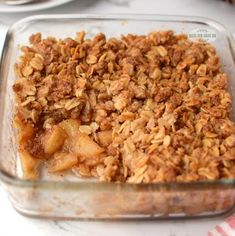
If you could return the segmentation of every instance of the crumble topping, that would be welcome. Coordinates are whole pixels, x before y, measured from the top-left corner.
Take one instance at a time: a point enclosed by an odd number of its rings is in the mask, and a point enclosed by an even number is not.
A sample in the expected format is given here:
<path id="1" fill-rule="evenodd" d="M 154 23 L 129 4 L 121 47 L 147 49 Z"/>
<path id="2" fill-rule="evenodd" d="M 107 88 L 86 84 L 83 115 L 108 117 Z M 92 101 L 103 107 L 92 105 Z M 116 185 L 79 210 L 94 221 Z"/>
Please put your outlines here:
<path id="1" fill-rule="evenodd" d="M 39 165 L 48 165 L 49 172 L 54 173 L 72 169 L 75 174 L 85 177 L 96 177 L 103 181 L 117 181 L 135 183 L 211 180 L 223 178 L 235 178 L 235 127 L 230 118 L 232 106 L 231 98 L 227 90 L 227 75 L 222 72 L 219 58 L 214 47 L 206 42 L 190 42 L 184 34 L 177 35 L 172 31 L 157 31 L 144 35 L 134 35 L 130 34 L 117 38 L 107 39 L 102 32 L 91 39 L 85 39 L 85 32 L 78 32 L 75 38 L 57 39 L 50 37 L 43 39 L 40 33 L 30 36 L 30 46 L 22 46 L 22 54 L 15 68 L 17 79 L 13 87 L 16 96 L 15 123 L 19 130 L 19 146 L 25 178 L 37 178 Z"/>

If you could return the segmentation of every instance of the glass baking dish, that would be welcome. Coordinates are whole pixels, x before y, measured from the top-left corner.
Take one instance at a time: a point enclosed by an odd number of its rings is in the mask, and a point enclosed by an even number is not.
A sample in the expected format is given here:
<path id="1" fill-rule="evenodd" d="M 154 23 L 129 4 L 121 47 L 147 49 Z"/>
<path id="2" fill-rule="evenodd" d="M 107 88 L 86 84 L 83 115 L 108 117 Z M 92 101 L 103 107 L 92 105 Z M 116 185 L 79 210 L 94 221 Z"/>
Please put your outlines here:
<path id="1" fill-rule="evenodd" d="M 12 88 L 15 79 L 13 67 L 19 55 L 19 45 L 26 45 L 30 35 L 37 32 L 42 32 L 43 36 L 54 36 L 60 38 L 74 36 L 77 31 L 85 30 L 90 38 L 99 32 L 104 32 L 108 37 L 131 33 L 138 34 L 146 34 L 151 31 L 158 30 L 171 29 L 178 33 L 185 33 L 192 37 L 202 37 L 210 41 L 216 48 L 223 64 L 223 69 L 229 76 L 229 90 L 233 97 L 233 112 L 232 117 L 235 121 L 235 64 L 234 43 L 228 31 L 222 26 L 216 22 L 203 18 L 187 16 L 139 15 L 110 15 L 106 16 L 92 15 L 45 15 L 43 16 L 35 16 L 24 19 L 15 24 L 8 30 L 2 55 L 1 67 L 0 102 L 0 128 L 1 132 L 0 149 L 0 178 L 15 209 L 21 213 L 28 216 L 70 219 L 125 219 L 129 218 L 142 219 L 149 219 L 214 216 L 233 211 L 235 206 L 235 179 L 231 179 L 212 181 L 205 181 L 190 183 L 131 184 L 123 183 L 105 183 L 84 179 L 77 181 L 70 179 L 40 179 L 35 181 L 23 180 L 21 176 L 20 165 L 17 151 L 16 130 L 12 127 L 13 107 L 14 98 Z"/>

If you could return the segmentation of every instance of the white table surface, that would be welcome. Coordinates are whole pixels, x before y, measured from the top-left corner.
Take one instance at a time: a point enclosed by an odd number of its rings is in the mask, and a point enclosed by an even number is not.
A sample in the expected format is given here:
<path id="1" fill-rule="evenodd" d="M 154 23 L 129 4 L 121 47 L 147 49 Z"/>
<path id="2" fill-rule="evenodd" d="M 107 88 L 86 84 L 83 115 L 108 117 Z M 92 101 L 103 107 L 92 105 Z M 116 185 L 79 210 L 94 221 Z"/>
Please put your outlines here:
<path id="1" fill-rule="evenodd" d="M 223 220 L 223 218 L 218 218 L 199 220 L 192 220 L 188 221 L 184 220 L 176 221 L 149 221 L 107 222 L 92 222 L 76 221 L 78 222 L 63 221 L 41 220 L 26 218 L 15 212 L 8 200 L 5 192 L 0 188 L 0 236 L 11 236 L 15 235 L 34 236 L 88 236 L 92 235 L 103 236 L 124 236 L 128 235 L 139 236 L 153 235 L 160 236 L 203 236 L 217 224 Z M 219 0 L 128 0 L 75 0 L 74 2 L 52 9 L 44 11 L 29 13 L 22 13 L 6 14 L 0 13 L 0 22 L 9 25 L 22 18 L 34 14 L 67 13 L 99 13 L 103 14 L 110 13 L 141 13 L 164 14 L 187 15 L 194 15 L 212 18 L 222 23 L 235 33 L 235 6 L 232 6 Z M 4 36 L 0 35 L 0 40 Z"/>

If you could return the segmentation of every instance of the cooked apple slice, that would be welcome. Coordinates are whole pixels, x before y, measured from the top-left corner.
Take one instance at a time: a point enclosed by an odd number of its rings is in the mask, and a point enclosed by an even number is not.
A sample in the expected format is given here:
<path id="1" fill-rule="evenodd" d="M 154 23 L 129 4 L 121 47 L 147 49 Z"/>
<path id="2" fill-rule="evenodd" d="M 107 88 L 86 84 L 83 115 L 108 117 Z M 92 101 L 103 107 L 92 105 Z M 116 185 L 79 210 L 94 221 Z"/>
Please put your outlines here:
<path id="1" fill-rule="evenodd" d="M 52 129 L 48 130 L 42 139 L 42 145 L 43 143 L 45 153 L 50 155 L 54 153 L 60 149 L 63 144 L 66 137 L 66 135 L 62 128 L 61 128 L 58 126 L 53 126 Z"/>
<path id="2" fill-rule="evenodd" d="M 80 133 L 75 137 L 73 147 L 74 152 L 78 155 L 85 158 L 89 158 L 100 155 L 100 154 L 104 152 L 104 149 L 102 148 L 87 135 L 82 133 Z"/>
<path id="3" fill-rule="evenodd" d="M 64 171 L 70 169 L 75 165 L 77 164 L 78 160 L 77 155 L 73 153 L 64 153 L 60 152 L 62 153 L 56 153 L 50 164 L 49 168 L 49 172 L 57 172 Z"/>
<path id="4" fill-rule="evenodd" d="M 15 124 L 18 129 L 20 130 L 18 138 L 19 140 L 19 145 L 22 147 L 24 147 L 28 141 L 28 140 L 32 139 L 35 134 L 35 129 L 29 124 L 25 124 L 19 121 L 20 120 L 16 121 L 15 119 Z"/>
<path id="5" fill-rule="evenodd" d="M 100 144 L 105 147 L 109 146 L 112 142 L 112 130 L 104 130 L 106 131 L 101 131 L 97 133 L 98 139 Z"/>
<path id="6" fill-rule="evenodd" d="M 24 124 L 18 120 L 17 123 L 15 120 L 15 123 L 20 130 L 18 138 L 19 140 L 19 151 L 21 162 L 23 173 L 23 178 L 33 180 L 38 178 L 38 169 L 39 165 L 41 162 L 40 160 L 33 157 L 25 148 L 25 147 L 27 144 L 28 140 L 32 139 L 35 133 L 35 129 L 30 125 L 28 124 Z"/>
<path id="7" fill-rule="evenodd" d="M 29 154 L 29 152 L 24 149 L 23 149 L 19 151 L 21 159 L 21 163 L 23 172 L 23 176 L 25 179 L 29 179 L 33 180 L 38 178 L 38 169 L 39 165 L 41 162 L 40 160 L 35 158 Z"/>
<path id="8" fill-rule="evenodd" d="M 80 122 L 78 120 L 72 119 L 68 119 L 63 121 L 59 124 L 59 128 L 60 126 L 67 134 L 69 138 L 73 137 L 79 133 Z"/>

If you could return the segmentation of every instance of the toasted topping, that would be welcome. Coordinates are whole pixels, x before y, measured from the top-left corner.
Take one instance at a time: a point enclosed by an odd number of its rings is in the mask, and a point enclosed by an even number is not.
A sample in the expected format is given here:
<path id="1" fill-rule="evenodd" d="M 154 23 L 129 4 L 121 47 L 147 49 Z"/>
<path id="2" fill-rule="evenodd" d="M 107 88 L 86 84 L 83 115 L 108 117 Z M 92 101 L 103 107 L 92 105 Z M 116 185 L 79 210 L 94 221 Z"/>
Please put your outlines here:
<path id="1" fill-rule="evenodd" d="M 129 34 L 120 38 L 107 38 L 101 33 L 90 39 L 86 39 L 85 32 L 77 33 L 76 38 L 57 39 L 50 37 L 44 39 L 40 33 L 30 36 L 30 45 L 22 48 L 22 54 L 15 68 L 17 79 L 13 87 L 16 97 L 15 118 L 19 132 L 19 142 L 25 176 L 29 178 L 36 178 L 39 158 L 49 161 L 49 172 L 57 172 L 71 169 L 80 176 L 96 176 L 102 181 L 118 181 L 136 183 L 209 180 L 235 177 L 235 125 L 230 119 L 232 104 L 231 97 L 227 90 L 227 75 L 222 72 L 219 58 L 213 46 L 205 42 L 190 42 L 185 35 L 176 35 L 171 31 L 162 31 L 140 36 Z"/>

